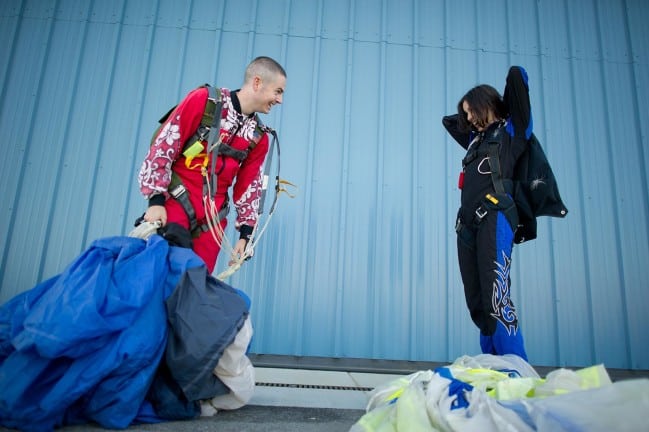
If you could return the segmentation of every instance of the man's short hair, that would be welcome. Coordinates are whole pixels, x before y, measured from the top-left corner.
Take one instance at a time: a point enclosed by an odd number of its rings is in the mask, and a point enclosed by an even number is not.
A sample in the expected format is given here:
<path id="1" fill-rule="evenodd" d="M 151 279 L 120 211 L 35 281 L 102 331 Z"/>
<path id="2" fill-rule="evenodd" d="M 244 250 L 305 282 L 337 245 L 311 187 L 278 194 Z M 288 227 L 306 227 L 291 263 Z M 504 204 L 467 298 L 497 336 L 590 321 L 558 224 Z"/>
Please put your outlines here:
<path id="1" fill-rule="evenodd" d="M 286 78 L 286 73 L 283 67 L 278 62 L 271 58 L 266 56 L 259 56 L 249 63 L 246 69 L 244 77 L 244 82 L 249 82 L 255 76 L 259 76 L 263 79 L 270 79 L 277 75 L 280 75 Z"/>

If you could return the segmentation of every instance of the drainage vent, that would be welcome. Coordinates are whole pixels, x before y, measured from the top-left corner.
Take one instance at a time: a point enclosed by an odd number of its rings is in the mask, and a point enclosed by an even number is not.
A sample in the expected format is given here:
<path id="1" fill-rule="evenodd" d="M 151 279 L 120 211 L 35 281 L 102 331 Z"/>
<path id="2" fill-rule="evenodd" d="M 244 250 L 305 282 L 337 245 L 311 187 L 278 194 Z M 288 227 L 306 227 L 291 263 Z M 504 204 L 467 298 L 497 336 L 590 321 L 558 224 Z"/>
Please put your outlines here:
<path id="1" fill-rule="evenodd" d="M 322 389 L 333 390 L 356 391 L 364 391 L 368 392 L 373 390 L 373 388 L 367 387 L 338 386 L 324 385 L 293 384 L 281 383 L 270 383 L 258 382 L 255 386 L 272 387 L 292 388 L 309 389 Z"/>

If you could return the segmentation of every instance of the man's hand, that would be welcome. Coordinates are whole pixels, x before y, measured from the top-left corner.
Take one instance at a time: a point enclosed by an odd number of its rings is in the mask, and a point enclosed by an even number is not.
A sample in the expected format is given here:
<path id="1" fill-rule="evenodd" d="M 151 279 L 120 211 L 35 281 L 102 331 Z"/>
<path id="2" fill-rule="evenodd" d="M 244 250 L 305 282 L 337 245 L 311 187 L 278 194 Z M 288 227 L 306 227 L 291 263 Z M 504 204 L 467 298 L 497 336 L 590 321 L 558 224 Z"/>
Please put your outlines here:
<path id="1" fill-rule="evenodd" d="M 233 248 L 233 249 L 230 261 L 229 260 L 228 265 L 232 265 L 240 260 L 244 255 L 247 242 L 245 239 L 239 239 Z M 251 258 L 253 254 L 252 249 L 249 256 L 245 259 Z"/>
<path id="2" fill-rule="evenodd" d="M 151 222 L 160 221 L 162 226 L 166 225 L 167 221 L 167 216 L 166 207 L 159 205 L 155 205 L 148 207 L 144 215 L 144 221 Z"/>

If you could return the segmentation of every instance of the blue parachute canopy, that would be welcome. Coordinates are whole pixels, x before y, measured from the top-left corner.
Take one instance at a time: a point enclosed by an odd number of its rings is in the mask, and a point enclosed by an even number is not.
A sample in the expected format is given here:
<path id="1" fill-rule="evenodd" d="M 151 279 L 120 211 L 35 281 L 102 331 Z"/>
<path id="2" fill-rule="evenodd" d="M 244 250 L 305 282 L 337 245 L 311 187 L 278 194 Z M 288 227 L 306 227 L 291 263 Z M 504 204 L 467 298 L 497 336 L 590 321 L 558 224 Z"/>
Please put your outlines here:
<path id="1" fill-rule="evenodd" d="M 50 430 L 59 425 L 94 421 L 107 428 L 125 428 L 137 418 L 166 347 L 168 327 L 165 301 L 174 290 L 182 275 L 189 269 L 205 265 L 190 249 L 169 246 L 163 238 L 156 235 L 146 240 L 128 237 L 110 237 L 97 240 L 62 273 L 18 295 L 0 307 L 0 424 L 6 427 L 37 431 Z"/>

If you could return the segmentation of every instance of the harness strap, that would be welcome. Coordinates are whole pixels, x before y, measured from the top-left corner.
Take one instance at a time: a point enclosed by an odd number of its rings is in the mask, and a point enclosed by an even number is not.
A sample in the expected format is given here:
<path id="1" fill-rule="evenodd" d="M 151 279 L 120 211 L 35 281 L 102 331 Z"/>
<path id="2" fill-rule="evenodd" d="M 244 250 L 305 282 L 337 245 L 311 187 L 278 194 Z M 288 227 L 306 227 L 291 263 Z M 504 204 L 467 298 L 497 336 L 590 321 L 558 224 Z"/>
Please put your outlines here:
<path id="1" fill-rule="evenodd" d="M 479 155 L 478 151 L 475 149 L 471 149 L 466 155 L 463 159 L 462 162 L 463 167 L 465 167 L 469 165 L 472 161 L 476 159 Z"/>
<path id="2" fill-rule="evenodd" d="M 219 137 L 222 106 L 223 105 L 221 92 L 217 92 L 214 87 L 206 84 L 208 91 L 208 98 L 200 126 L 190 139 L 185 143 L 195 143 L 203 140 L 207 137 L 208 145 L 206 157 L 206 162 L 210 151 L 212 154 L 212 167 L 209 180 L 215 191 L 216 179 L 214 173 L 214 169 L 215 159 L 214 154 L 219 145 L 220 141 Z M 194 237 L 199 230 L 205 231 L 210 228 L 205 224 L 199 225 L 196 216 L 196 212 L 189 199 L 189 193 L 182 183 L 182 180 L 173 172 L 172 177 L 168 190 L 171 196 L 179 202 L 183 208 L 188 218 L 190 226 L 189 230 Z M 223 211 L 226 216 L 229 211 L 229 206 L 227 200 L 225 205 L 219 212 L 219 220 L 222 219 L 221 214 Z M 207 173 L 204 179 L 203 193 L 207 191 Z"/>
<path id="3" fill-rule="evenodd" d="M 458 236 L 462 238 L 468 245 L 475 245 L 475 233 L 485 217 L 487 216 L 490 211 L 497 211 L 502 213 L 510 224 L 510 226 L 514 232 L 517 230 L 519 219 L 518 213 L 515 205 L 505 208 L 500 208 L 496 209 L 488 208 L 485 204 L 481 204 L 475 211 L 472 220 L 468 223 L 463 223 L 458 213 L 456 221 L 455 230 Z"/>
<path id="4" fill-rule="evenodd" d="M 190 226 L 189 230 L 194 238 L 199 236 L 203 232 L 209 231 L 209 226 L 206 222 L 199 225 L 197 220 L 195 211 L 189 199 L 189 193 L 181 183 L 169 189 L 169 193 L 179 202 L 188 217 Z M 230 210 L 229 200 L 227 197 L 225 202 L 219 211 L 214 223 L 218 223 L 227 216 Z"/>
<path id="5" fill-rule="evenodd" d="M 214 224 L 220 223 L 220 221 L 228 215 L 230 210 L 229 200 L 226 195 L 226 200 L 225 202 L 212 222 Z M 192 236 L 195 238 L 199 236 L 203 232 L 208 232 L 210 229 L 209 225 L 206 221 L 205 223 L 196 226 L 196 228 L 192 232 Z"/>
<path id="6" fill-rule="evenodd" d="M 488 158 L 491 174 L 492 181 L 495 189 L 496 193 L 501 194 L 505 194 L 505 189 L 503 183 L 501 172 L 500 162 L 499 157 L 499 141 L 494 140 L 490 140 L 487 144 L 488 144 L 488 152 L 489 158 Z"/>
<path id="7" fill-rule="evenodd" d="M 221 142 L 218 148 L 218 154 L 221 155 L 231 157 L 240 161 L 242 161 L 248 156 L 249 150 L 242 150 L 236 149 L 229 145 L 225 143 Z"/>
<path id="8" fill-rule="evenodd" d="M 197 223 L 196 214 L 194 209 L 189 199 L 189 194 L 183 184 L 181 183 L 172 188 L 169 188 L 169 193 L 180 203 L 184 210 L 189 220 L 190 228 L 189 226 L 189 231 L 192 232 L 197 228 Z"/>
<path id="9" fill-rule="evenodd" d="M 475 246 L 475 235 L 473 231 L 466 225 L 462 222 L 458 216 L 456 220 L 455 230 L 458 236 L 464 240 L 467 244 L 471 246 Z"/>
<path id="10" fill-rule="evenodd" d="M 219 90 L 217 99 L 216 90 L 213 86 L 208 86 L 208 103 L 211 101 L 215 101 L 215 108 L 212 114 L 212 119 L 208 136 L 208 144 L 207 151 L 208 155 L 211 154 L 211 166 L 209 176 L 211 190 L 216 191 L 216 183 L 215 166 L 216 162 L 215 151 L 221 142 L 220 135 L 220 127 L 221 113 L 223 104 L 221 91 Z"/>

